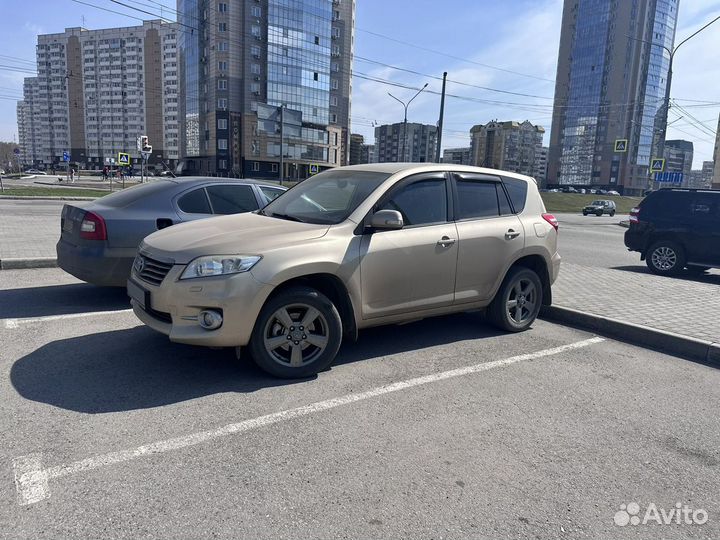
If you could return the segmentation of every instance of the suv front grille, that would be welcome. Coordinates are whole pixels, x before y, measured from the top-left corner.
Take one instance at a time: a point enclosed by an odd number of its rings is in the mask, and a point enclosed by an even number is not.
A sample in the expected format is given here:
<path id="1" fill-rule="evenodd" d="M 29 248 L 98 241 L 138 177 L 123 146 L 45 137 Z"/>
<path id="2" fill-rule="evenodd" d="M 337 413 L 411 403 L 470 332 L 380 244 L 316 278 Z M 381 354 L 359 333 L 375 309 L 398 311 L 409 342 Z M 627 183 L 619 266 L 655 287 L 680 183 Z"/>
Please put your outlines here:
<path id="1" fill-rule="evenodd" d="M 174 264 L 173 262 L 164 262 L 138 253 L 134 262 L 133 267 L 138 276 L 143 280 L 154 285 L 160 285 L 163 280 Z"/>

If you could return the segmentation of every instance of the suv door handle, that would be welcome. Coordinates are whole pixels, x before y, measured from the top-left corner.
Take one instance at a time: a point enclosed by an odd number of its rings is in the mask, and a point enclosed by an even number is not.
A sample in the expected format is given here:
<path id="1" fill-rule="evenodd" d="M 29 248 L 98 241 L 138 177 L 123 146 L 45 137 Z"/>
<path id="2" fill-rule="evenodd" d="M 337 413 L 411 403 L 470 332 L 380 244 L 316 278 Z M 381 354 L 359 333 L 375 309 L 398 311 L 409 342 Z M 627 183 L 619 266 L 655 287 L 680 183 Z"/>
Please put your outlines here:
<path id="1" fill-rule="evenodd" d="M 520 232 L 517 232 L 512 229 L 509 229 L 505 234 L 505 238 L 508 240 L 514 239 L 520 235 Z"/>
<path id="2" fill-rule="evenodd" d="M 457 240 L 453 238 L 449 238 L 448 236 L 443 236 L 436 244 L 443 247 L 447 247 L 454 244 Z"/>

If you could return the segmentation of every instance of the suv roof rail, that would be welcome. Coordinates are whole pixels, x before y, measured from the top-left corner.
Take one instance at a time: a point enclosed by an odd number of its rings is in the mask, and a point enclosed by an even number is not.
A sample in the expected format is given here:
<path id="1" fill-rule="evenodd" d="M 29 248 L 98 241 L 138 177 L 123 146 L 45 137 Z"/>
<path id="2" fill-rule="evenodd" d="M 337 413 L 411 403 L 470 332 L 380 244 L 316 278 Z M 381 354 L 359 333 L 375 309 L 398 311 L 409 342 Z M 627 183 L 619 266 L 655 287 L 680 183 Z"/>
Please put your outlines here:
<path id="1" fill-rule="evenodd" d="M 689 188 L 669 187 L 665 187 L 655 191 L 671 191 L 694 192 L 699 192 L 697 191 L 706 192 L 720 192 L 720 190 L 716 189 L 708 188 Z"/>

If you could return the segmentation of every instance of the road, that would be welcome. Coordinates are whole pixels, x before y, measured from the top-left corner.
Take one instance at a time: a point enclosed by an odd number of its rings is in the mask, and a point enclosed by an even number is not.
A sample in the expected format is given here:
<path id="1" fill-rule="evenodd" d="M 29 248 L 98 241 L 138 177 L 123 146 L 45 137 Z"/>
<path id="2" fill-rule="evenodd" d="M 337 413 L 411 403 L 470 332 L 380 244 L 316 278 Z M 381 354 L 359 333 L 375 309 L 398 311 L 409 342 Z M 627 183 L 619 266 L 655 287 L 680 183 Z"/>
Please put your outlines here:
<path id="1" fill-rule="evenodd" d="M 587 266 L 593 266 L 605 268 L 612 268 L 631 265 L 645 265 L 640 260 L 639 254 L 628 251 L 623 242 L 623 235 L 627 229 L 618 225 L 620 221 L 629 219 L 627 215 L 605 216 L 583 216 L 579 214 L 556 214 L 560 223 L 559 250 L 565 262 Z"/>
<path id="2" fill-rule="evenodd" d="M 580 538 L 710 538 L 719 536 L 720 424 L 715 405 L 720 399 L 720 370 L 540 321 L 527 333 L 510 335 L 492 330 L 476 312 L 361 332 L 360 342 L 343 344 L 336 366 L 312 379 L 290 382 L 267 378 L 245 359 L 238 362 L 231 352 L 176 345 L 140 324 L 128 310 L 124 292 L 85 286 L 57 269 L 0 272 L 0 416 L 4 436 L 0 445 L 0 529 L 3 538 L 393 538 Z M 708 512 L 705 525 L 614 525 L 614 515 L 629 502 L 671 510 L 677 502 Z"/>

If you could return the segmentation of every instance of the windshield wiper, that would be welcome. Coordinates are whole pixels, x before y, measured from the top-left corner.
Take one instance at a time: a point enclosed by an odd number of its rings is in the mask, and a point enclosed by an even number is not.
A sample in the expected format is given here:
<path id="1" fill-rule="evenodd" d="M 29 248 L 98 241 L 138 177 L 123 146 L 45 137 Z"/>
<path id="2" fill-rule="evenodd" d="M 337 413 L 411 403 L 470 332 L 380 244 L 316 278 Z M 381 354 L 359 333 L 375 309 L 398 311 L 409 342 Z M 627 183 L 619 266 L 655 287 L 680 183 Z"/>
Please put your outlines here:
<path id="1" fill-rule="evenodd" d="M 306 222 L 294 216 L 278 213 L 273 213 L 269 216 L 271 217 L 275 217 L 281 219 L 298 222 L 304 223 Z"/>

